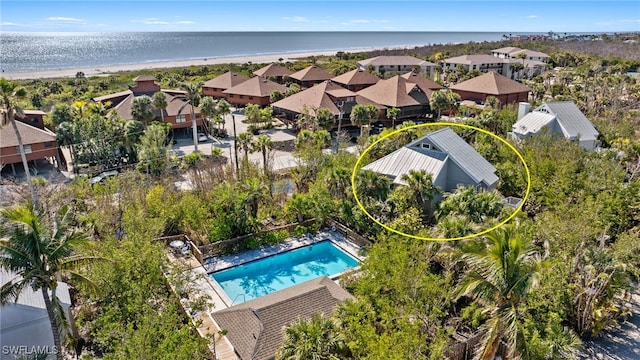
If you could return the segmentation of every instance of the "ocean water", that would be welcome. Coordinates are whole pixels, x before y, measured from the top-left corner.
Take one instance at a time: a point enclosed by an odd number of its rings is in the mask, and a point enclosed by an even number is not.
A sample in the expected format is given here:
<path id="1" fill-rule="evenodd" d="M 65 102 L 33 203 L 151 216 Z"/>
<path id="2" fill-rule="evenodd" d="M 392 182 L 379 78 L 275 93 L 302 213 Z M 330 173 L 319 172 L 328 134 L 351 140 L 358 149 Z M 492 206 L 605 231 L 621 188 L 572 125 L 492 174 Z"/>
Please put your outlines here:
<path id="1" fill-rule="evenodd" d="M 493 32 L 140 32 L 116 33 L 0 32 L 0 67 L 6 72 L 20 72 L 55 69 L 76 68 L 192 59 L 217 58 L 252 55 L 290 53 L 316 51 L 409 46 L 407 47 L 440 43 L 462 43 L 501 40 L 503 33 Z"/>

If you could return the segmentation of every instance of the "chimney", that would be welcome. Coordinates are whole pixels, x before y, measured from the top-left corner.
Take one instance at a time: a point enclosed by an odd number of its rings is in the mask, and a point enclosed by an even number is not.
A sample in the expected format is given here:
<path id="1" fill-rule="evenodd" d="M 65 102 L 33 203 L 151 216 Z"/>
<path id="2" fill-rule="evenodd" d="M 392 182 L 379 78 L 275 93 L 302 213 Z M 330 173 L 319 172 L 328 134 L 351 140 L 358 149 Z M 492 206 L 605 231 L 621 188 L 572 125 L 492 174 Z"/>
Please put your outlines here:
<path id="1" fill-rule="evenodd" d="M 529 113 L 530 108 L 530 104 L 527 102 L 520 102 L 519 105 L 518 109 L 518 113 L 517 120 L 519 120 Z"/>

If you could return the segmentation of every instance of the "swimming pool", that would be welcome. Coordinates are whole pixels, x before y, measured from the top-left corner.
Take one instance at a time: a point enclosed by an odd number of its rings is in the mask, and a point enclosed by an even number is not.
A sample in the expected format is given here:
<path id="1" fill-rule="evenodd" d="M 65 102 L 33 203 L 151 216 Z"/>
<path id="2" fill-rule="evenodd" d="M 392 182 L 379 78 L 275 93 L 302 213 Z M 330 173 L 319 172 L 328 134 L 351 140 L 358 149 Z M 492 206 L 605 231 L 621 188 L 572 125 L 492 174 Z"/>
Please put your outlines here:
<path id="1" fill-rule="evenodd" d="M 358 261 L 337 247 L 330 241 L 325 240 L 321 242 L 253 261 L 211 274 L 214 279 L 218 282 L 234 304 L 240 303 L 322 276 L 332 276 L 358 266 Z"/>

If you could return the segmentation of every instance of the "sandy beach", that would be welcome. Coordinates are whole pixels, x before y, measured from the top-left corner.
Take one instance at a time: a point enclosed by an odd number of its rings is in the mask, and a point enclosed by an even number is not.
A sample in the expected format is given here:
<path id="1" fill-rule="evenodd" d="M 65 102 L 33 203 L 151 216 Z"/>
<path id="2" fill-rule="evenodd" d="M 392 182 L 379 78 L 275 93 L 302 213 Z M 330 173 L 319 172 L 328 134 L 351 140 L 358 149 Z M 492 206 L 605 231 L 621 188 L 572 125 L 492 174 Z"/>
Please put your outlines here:
<path id="1" fill-rule="evenodd" d="M 104 66 L 87 68 L 75 68 L 55 69 L 24 72 L 3 72 L 1 76 L 11 80 L 34 79 L 74 77 L 79 72 L 83 72 L 87 77 L 94 76 L 107 76 L 119 72 L 145 70 L 174 68 L 190 66 L 197 66 L 223 64 L 240 64 L 249 62 L 256 63 L 267 63 L 276 62 L 281 58 L 285 62 L 307 57 L 312 56 L 331 55 L 335 55 L 338 50 L 326 50 L 328 51 L 294 53 L 255 55 L 251 56 L 229 57 L 168 61 Z M 376 50 L 378 48 L 362 48 L 358 49 L 343 50 L 350 52 L 359 52 Z M 399 47 L 399 49 L 408 48 L 413 48 L 408 46 L 406 47 Z"/>

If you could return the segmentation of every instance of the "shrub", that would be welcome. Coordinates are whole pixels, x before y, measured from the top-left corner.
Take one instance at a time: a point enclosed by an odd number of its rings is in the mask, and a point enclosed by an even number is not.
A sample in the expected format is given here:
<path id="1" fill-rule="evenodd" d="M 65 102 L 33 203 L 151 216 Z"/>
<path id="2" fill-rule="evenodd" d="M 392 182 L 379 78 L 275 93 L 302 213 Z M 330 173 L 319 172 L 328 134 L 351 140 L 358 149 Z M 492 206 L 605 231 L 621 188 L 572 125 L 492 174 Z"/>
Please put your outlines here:
<path id="1" fill-rule="evenodd" d="M 255 135 L 259 134 L 259 130 L 257 126 L 252 124 L 247 127 L 247 131 L 252 134 Z"/>
<path id="2" fill-rule="evenodd" d="M 257 239 L 252 237 L 245 240 L 245 245 L 247 249 L 258 249 L 261 245 L 260 241 Z"/>

